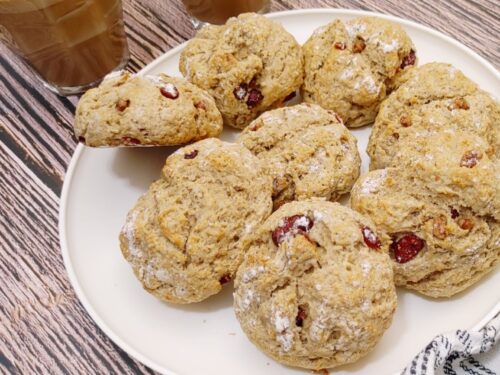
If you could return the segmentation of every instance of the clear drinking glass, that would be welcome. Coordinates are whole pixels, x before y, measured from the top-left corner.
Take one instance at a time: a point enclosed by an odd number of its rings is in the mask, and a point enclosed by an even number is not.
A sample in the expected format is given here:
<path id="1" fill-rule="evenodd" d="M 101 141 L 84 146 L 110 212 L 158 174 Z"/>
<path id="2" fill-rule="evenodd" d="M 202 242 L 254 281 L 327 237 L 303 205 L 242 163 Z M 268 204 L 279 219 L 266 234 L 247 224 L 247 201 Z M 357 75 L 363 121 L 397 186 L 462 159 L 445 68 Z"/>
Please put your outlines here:
<path id="1" fill-rule="evenodd" d="M 0 0 L 0 38 L 13 50 L 32 66 L 47 87 L 60 95 L 69 95 L 79 93 L 97 84 L 106 74 L 124 67 L 129 59 L 128 46 L 124 29 L 121 0 Z"/>
<path id="2" fill-rule="evenodd" d="M 192 17 L 193 26 L 198 29 L 207 23 L 220 25 L 225 23 L 228 18 L 247 12 L 253 12 L 264 13 L 268 11 L 270 6 L 270 0 L 182 0 L 187 10 Z"/>

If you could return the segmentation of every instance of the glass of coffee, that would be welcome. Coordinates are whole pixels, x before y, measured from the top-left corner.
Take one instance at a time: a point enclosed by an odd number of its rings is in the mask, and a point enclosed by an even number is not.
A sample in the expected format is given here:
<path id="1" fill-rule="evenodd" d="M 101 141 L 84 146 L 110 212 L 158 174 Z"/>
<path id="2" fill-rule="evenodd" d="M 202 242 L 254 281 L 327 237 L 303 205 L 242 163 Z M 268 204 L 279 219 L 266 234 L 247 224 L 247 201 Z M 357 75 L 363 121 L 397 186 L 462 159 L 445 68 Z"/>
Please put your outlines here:
<path id="1" fill-rule="evenodd" d="M 47 87 L 60 95 L 68 95 L 80 93 L 97 84 L 106 74 L 124 67 L 128 61 L 129 53 L 124 27 L 121 0 L 0 0 L 0 39 L 32 66 Z"/>
<path id="2" fill-rule="evenodd" d="M 270 0 L 182 0 L 188 12 L 191 14 L 193 26 L 198 29 L 207 23 L 220 25 L 225 23 L 228 18 L 247 12 L 253 12 L 264 13 L 269 10 Z"/>

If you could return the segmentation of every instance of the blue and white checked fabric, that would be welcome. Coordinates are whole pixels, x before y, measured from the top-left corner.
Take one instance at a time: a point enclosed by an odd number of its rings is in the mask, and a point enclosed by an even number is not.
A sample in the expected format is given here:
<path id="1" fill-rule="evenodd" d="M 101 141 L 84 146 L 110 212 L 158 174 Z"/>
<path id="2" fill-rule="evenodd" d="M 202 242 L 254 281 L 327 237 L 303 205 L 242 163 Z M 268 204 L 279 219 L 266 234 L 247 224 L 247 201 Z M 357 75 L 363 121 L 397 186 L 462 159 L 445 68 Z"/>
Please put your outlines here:
<path id="1" fill-rule="evenodd" d="M 457 330 L 436 336 L 414 359 L 400 375 L 500 375 L 500 312 L 487 324 L 478 331 Z"/>

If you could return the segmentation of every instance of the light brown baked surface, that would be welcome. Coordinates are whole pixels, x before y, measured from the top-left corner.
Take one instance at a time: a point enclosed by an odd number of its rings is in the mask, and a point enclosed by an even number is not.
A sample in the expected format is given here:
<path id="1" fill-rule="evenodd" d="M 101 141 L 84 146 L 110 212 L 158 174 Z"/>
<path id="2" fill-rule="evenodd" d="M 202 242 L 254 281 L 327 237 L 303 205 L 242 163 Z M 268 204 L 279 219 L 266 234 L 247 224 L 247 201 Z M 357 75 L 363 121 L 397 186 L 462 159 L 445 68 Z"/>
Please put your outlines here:
<path id="1" fill-rule="evenodd" d="M 272 207 L 270 178 L 263 174 L 259 160 L 243 147 L 237 144 L 227 143 L 211 138 L 180 149 L 167 159 L 162 175 L 139 200 L 129 213 L 120 236 L 120 242 L 123 255 L 131 265 L 136 276 L 146 290 L 162 300 L 177 303 L 188 303 L 201 301 L 220 291 L 223 285 L 232 279 L 242 259 L 245 246 L 255 227 L 269 215 Z"/>
<path id="2" fill-rule="evenodd" d="M 316 30 L 303 47 L 305 63 L 305 78 L 301 91 L 305 101 L 318 104 L 325 108 L 337 112 L 342 118 L 347 127 L 359 127 L 373 122 L 378 111 L 381 102 L 394 87 L 398 77 L 416 63 L 416 59 L 412 60 L 409 56 L 416 51 L 411 40 L 400 25 L 375 17 L 359 17 L 346 21 L 336 20 Z M 405 63 L 413 63 L 405 67 Z"/>
<path id="3" fill-rule="evenodd" d="M 371 351 L 391 322 L 397 303 L 391 262 L 386 250 L 369 248 L 364 240 L 362 228 L 370 228 L 376 239 L 377 234 L 372 220 L 339 204 L 317 199 L 287 203 L 271 215 L 257 230 L 235 279 L 234 305 L 236 314 L 243 330 L 251 341 L 262 351 L 283 364 L 312 369 L 329 368 L 356 361 Z M 298 227 L 280 235 L 279 231 L 296 215 Z M 301 226 L 308 231 L 296 230 Z"/>
<path id="4" fill-rule="evenodd" d="M 273 197 L 275 209 L 288 201 L 319 197 L 334 201 L 343 194 L 348 193 L 358 177 L 361 162 L 355 137 L 346 129 L 341 120 L 334 112 L 325 110 L 315 104 L 301 104 L 266 112 L 253 121 L 241 134 L 238 141 L 246 147 L 261 160 L 266 171 L 273 179 Z"/>
<path id="5" fill-rule="evenodd" d="M 496 157 L 500 159 L 500 105 L 487 93 L 479 89 L 478 86 L 452 65 L 443 63 L 429 63 L 409 71 L 406 75 L 406 81 L 383 102 L 374 124 L 370 137 L 367 152 L 371 159 L 370 169 L 384 168 L 389 165 L 393 157 L 400 150 L 400 144 L 407 139 L 411 139 L 431 133 L 435 133 L 446 129 L 468 131 L 485 139 L 495 150 Z"/>
<path id="6" fill-rule="evenodd" d="M 394 247 L 390 252 L 394 267 L 396 284 L 412 289 L 431 297 L 449 297 L 471 286 L 497 265 L 500 257 L 500 165 L 493 157 L 493 149 L 483 138 L 474 135 L 449 129 L 431 136 L 409 139 L 403 144 L 388 168 L 372 171 L 358 180 L 351 193 L 351 204 L 353 208 L 370 217 L 386 238 L 392 238 L 389 242 L 394 244 L 402 237 L 412 233 L 425 242 L 425 246 L 413 258 L 405 262 L 396 261 Z"/>
<path id="7" fill-rule="evenodd" d="M 181 53 L 179 68 L 185 78 L 206 90 L 213 96 L 223 116 L 225 124 L 238 128 L 244 128 L 262 112 L 282 105 L 288 95 L 296 91 L 303 82 L 303 60 L 301 48 L 292 35 L 285 30 L 279 23 L 257 14 L 247 13 L 228 20 L 226 24 L 221 26 L 208 25 L 200 30 Z M 249 102 L 250 95 L 257 99 L 261 95 L 262 99 Z"/>
<path id="8" fill-rule="evenodd" d="M 96 88 L 88 90 L 79 101 L 76 111 L 74 126 L 75 136 L 88 146 L 98 147 L 117 146 L 142 146 L 179 145 L 218 135 L 222 132 L 222 118 L 212 97 L 201 89 L 181 78 L 176 78 L 161 74 L 157 76 L 134 76 L 125 72 L 119 76 L 106 79 Z"/>

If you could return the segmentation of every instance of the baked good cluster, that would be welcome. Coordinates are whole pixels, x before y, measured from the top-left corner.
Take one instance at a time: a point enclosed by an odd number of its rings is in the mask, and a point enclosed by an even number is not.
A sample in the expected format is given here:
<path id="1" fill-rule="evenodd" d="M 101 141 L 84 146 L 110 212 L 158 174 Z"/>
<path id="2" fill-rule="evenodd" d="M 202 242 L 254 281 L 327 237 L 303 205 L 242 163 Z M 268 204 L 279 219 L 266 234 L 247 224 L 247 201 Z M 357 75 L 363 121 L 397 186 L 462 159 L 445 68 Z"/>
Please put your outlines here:
<path id="1" fill-rule="evenodd" d="M 88 91 L 81 99 L 76 112 L 75 135 L 88 146 L 151 146 L 184 145 L 167 158 L 161 176 L 129 211 L 119 238 L 122 252 L 144 289 L 163 301 L 182 304 L 200 302 L 218 293 L 234 280 L 234 311 L 246 336 L 261 350 L 282 364 L 312 369 L 330 368 L 354 362 L 372 350 L 390 324 L 397 307 L 396 285 L 429 297 L 445 299 L 463 291 L 494 269 L 500 258 L 500 105 L 451 64 L 434 62 L 419 66 L 417 48 L 401 26 L 373 16 L 334 21 L 316 30 L 302 47 L 280 24 L 257 14 L 243 14 L 221 26 L 206 26 L 198 32 L 181 53 L 179 67 L 184 79 L 165 75 L 145 76 L 122 73 L 106 78 L 99 87 Z M 356 139 L 349 129 L 373 124 L 367 151 L 371 159 L 369 173 L 360 176 L 361 161 Z M 243 130 L 234 144 L 217 139 L 225 125 Z M 350 193 L 349 206 L 336 202 Z"/>

